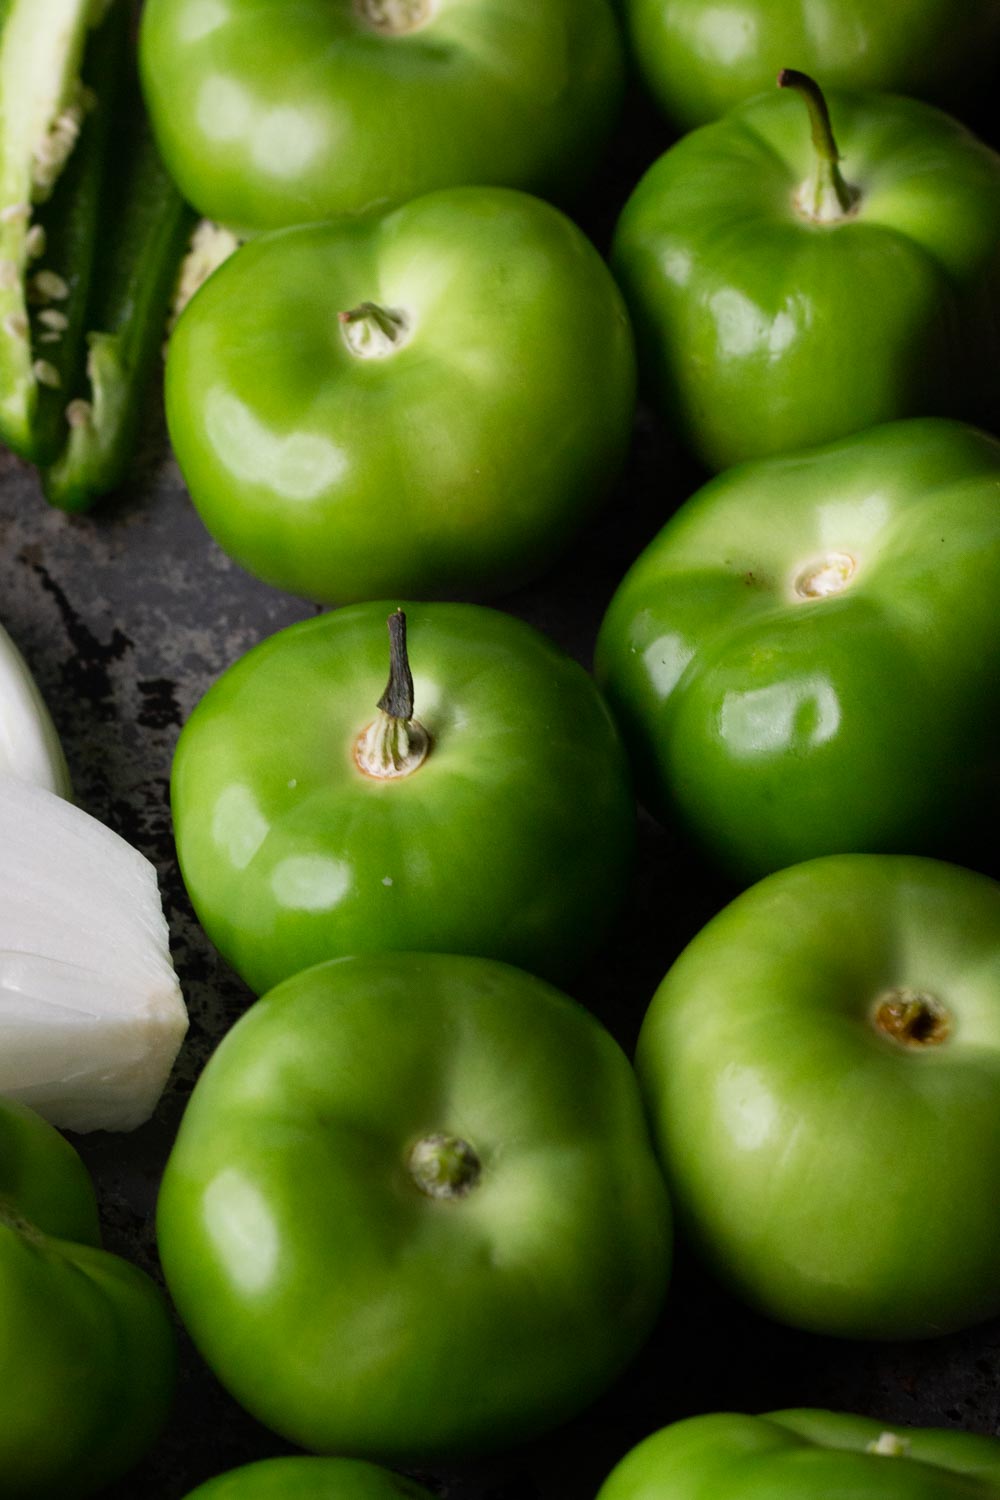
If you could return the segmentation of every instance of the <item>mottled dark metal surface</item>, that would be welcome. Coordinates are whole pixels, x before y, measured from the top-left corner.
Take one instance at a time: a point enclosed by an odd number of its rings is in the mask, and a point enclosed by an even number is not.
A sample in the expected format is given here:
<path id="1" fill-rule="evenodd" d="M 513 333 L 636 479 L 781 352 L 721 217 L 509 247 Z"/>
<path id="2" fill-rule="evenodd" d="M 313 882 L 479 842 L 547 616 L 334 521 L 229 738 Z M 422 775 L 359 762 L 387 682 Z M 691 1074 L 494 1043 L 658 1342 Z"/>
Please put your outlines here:
<path id="1" fill-rule="evenodd" d="M 260 638 L 312 612 L 311 607 L 260 585 L 227 560 L 206 537 L 168 452 L 157 403 L 153 398 L 139 464 L 122 493 L 91 518 L 69 519 L 46 508 L 32 472 L 7 455 L 0 456 L 0 616 L 35 672 L 60 730 L 80 803 L 144 851 L 159 871 L 176 963 L 191 1014 L 191 1029 L 168 1090 L 152 1122 L 129 1137 L 97 1135 L 76 1140 L 98 1183 L 108 1246 L 158 1274 L 152 1220 L 157 1182 L 186 1098 L 213 1046 L 250 1001 L 249 992 L 216 956 L 193 918 L 179 876 L 172 843 L 168 797 L 169 762 L 179 728 L 196 701 L 225 667 Z M 846 1345 L 775 1328 L 737 1307 L 682 1258 L 662 1324 L 639 1361 L 614 1391 L 576 1422 L 522 1452 L 455 1472 L 421 1476 L 433 1491 L 452 1500 L 589 1500 L 607 1471 L 634 1441 L 668 1420 L 707 1409 L 821 1405 L 866 1412 L 894 1423 L 926 1422 L 994 1433 L 1000 1425 L 999 1325 L 918 1347 Z M 631 466 L 604 515 L 555 575 L 503 602 L 588 664 L 600 615 L 624 569 L 695 479 L 644 417 L 638 424 Z M 722 885 L 694 877 L 666 834 L 644 821 L 633 898 L 613 941 L 576 990 L 630 1049 L 648 997 L 683 943 L 727 896 Z M 244 1461 L 289 1451 L 222 1392 L 181 1331 L 181 1375 L 173 1422 L 153 1454 L 106 1499 L 179 1500 L 195 1483 Z M 614 199 L 599 194 L 590 226 L 601 239 Z M 640 161 L 632 146 L 621 148 L 622 182 L 635 182 Z"/>

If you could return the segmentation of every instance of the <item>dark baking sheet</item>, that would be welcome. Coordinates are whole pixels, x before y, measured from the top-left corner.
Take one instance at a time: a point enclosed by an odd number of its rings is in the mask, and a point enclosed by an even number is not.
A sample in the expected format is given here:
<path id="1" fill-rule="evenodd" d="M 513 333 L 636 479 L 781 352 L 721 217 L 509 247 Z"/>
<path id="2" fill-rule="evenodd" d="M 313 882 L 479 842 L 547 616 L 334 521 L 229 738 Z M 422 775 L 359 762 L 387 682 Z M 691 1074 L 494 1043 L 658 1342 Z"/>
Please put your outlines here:
<path id="1" fill-rule="evenodd" d="M 314 610 L 259 583 L 230 562 L 208 538 L 193 510 L 169 453 L 154 392 L 137 464 L 122 492 L 92 517 L 72 519 L 46 509 L 32 470 L 0 453 L 0 618 L 22 649 L 44 692 L 61 733 L 80 804 L 138 846 L 158 867 L 177 967 L 191 1014 L 190 1032 L 166 1095 L 150 1123 L 129 1137 L 94 1135 L 75 1139 L 97 1180 L 108 1246 L 158 1275 L 152 1219 L 157 1182 L 189 1090 L 213 1047 L 252 997 L 215 954 L 191 914 L 174 858 L 168 798 L 169 761 L 179 728 L 196 701 L 226 666 L 261 638 Z M 823 1405 L 869 1413 L 891 1423 L 929 1423 L 994 1433 L 1000 1417 L 997 1351 L 1000 1323 L 934 1343 L 905 1346 L 845 1345 L 770 1326 L 732 1303 L 681 1255 L 663 1321 L 638 1363 L 594 1410 L 526 1450 L 454 1471 L 420 1475 L 436 1494 L 462 1500 L 588 1500 L 617 1459 L 644 1434 L 674 1418 L 711 1409 L 763 1410 L 782 1405 Z M 552 576 L 497 603 L 543 630 L 588 666 L 601 612 L 626 567 L 700 476 L 676 454 L 648 416 L 640 413 L 630 467 L 600 520 Z M 726 887 L 703 872 L 693 879 L 688 858 L 663 831 L 644 819 L 633 896 L 615 937 L 575 991 L 631 1050 L 645 1004 L 682 944 L 727 897 Z M 177 1500 L 199 1481 L 245 1461 L 292 1451 L 248 1416 L 221 1390 L 180 1329 L 181 1375 L 173 1419 L 157 1449 L 106 1500 Z M 581 207 L 579 217 L 602 245 L 618 205 L 667 137 L 637 102 L 598 187 Z"/>

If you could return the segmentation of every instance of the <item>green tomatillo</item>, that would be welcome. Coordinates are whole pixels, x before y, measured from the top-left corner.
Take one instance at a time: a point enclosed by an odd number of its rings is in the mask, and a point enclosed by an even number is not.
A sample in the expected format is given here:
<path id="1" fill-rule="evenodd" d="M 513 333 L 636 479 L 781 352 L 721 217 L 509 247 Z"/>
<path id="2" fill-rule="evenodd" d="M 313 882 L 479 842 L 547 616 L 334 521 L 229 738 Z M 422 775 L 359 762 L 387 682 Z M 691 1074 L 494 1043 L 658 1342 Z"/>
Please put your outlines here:
<path id="1" fill-rule="evenodd" d="M 652 1328 L 666 1288 L 670 1242 L 668 1203 L 649 1142 L 634 1075 L 622 1051 L 596 1019 L 561 993 L 505 964 L 456 956 L 385 954 L 336 960 L 298 974 L 253 1005 L 224 1039 L 196 1085 L 165 1171 L 157 1214 L 160 1251 L 171 1293 L 201 1353 L 236 1398 L 259 1420 L 310 1450 L 406 1461 L 510 1446 L 575 1415 L 617 1376 Z"/>
<path id="2" fill-rule="evenodd" d="M 181 870 L 201 922 L 224 955 L 258 993 L 310 964 L 344 954 L 395 949 L 481 953 L 557 978 L 574 970 L 606 935 L 626 890 L 634 841 L 634 808 L 625 753 L 604 702 L 585 671 L 530 626 L 477 605 L 407 605 L 412 673 L 401 647 L 403 616 L 394 613 L 389 627 L 396 636 L 392 677 L 385 695 L 387 604 L 349 607 L 293 626 L 261 644 L 229 669 L 202 700 L 181 734 L 173 767 L 172 802 Z"/>
<path id="3" fill-rule="evenodd" d="M 650 391 L 683 439 L 710 469 L 821 442 L 900 417 L 945 414 L 994 426 L 1000 418 L 1000 157 L 952 120 L 926 104 L 891 96 L 831 92 L 828 103 L 811 79 L 786 69 L 781 91 L 765 95 L 681 140 L 647 172 L 621 214 L 612 258 L 631 309 Z"/>
<path id="4" fill-rule="evenodd" d="M 998 1315 L 1000 1303 L 1000 885 L 956 866 L 908 856 L 840 855 L 778 871 L 737 898 L 699 933 L 675 962 L 655 995 L 641 1029 L 636 1064 L 678 1221 L 721 1280 L 771 1318 L 819 1333 L 869 1339 L 931 1338 Z"/>
<path id="5" fill-rule="evenodd" d="M 679 818 L 716 859 L 743 879 L 819 854 L 848 850 L 966 853 L 969 839 L 993 836 L 998 805 L 997 738 L 1000 698 L 1000 443 L 970 428 L 940 419 L 894 423 L 819 449 L 744 465 L 716 478 L 683 506 L 632 567 L 610 605 L 598 641 L 597 674 L 627 736 L 645 802 L 663 819 Z"/>
<path id="6" fill-rule="evenodd" d="M 361 1460 L 290 1457 L 266 1460 L 247 1465 L 206 1482 L 188 1495 L 187 1500 L 434 1500 L 430 1492 L 412 1480 Z"/>
<path id="7" fill-rule="evenodd" d="M 616 23 L 606 0 L 295 0 L 146 0 L 140 54 L 146 96 L 163 154 L 183 193 L 205 215 L 242 231 L 261 230 L 363 212 L 453 184 L 489 183 L 563 194 L 585 177 L 613 124 L 622 88 L 622 56 Z"/>
<path id="8" fill-rule="evenodd" d="M 995 0 L 964 0 L 960 13 L 949 0 L 892 0 L 892 4 L 852 0 L 725 0 L 622 0 L 637 60 L 656 99 L 674 123 L 687 130 L 707 122 L 772 86 L 779 69 L 789 61 L 837 88 L 864 88 L 917 96 L 958 106 L 995 60 L 1000 31 L 1000 4 Z"/>
<path id="9" fill-rule="evenodd" d="M 655 1433 L 627 1454 L 604 1483 L 596 1500 L 791 1500 L 937 1500 L 1000 1500 L 1000 1441 L 957 1431 L 892 1427 L 869 1418 L 819 1410 L 791 1410 L 756 1416 L 722 1413 L 693 1417 Z"/>
<path id="10" fill-rule="evenodd" d="M 598 252 L 565 216 L 536 198 L 502 189 L 465 188 L 431 194 L 378 219 L 286 230 L 246 245 L 215 273 L 185 311 L 171 339 L 166 382 L 167 417 L 173 447 L 201 517 L 220 545 L 253 573 L 282 588 L 329 604 L 384 597 L 478 597 L 499 592 L 542 571 L 588 522 L 624 460 L 631 434 L 635 387 L 633 340 L 621 297 Z"/>
<path id="11" fill-rule="evenodd" d="M 26 1106 L 0 1099 L 0 1489 L 7 1500 L 84 1500 L 126 1472 L 154 1442 L 165 1422 L 173 1388 L 175 1345 L 165 1303 L 154 1283 L 134 1266 L 101 1250 L 96 1203 L 90 1179 L 79 1156 L 61 1135 Z"/>

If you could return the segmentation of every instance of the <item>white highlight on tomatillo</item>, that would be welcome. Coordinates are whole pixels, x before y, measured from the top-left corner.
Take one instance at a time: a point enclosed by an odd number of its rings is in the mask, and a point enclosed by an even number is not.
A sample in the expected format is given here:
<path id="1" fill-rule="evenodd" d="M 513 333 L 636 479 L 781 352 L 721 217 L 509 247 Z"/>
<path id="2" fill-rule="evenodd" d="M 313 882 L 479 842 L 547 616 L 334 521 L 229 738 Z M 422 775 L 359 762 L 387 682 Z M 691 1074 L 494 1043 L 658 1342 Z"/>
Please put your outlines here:
<path id="1" fill-rule="evenodd" d="M 314 853 L 288 856 L 276 866 L 271 876 L 271 891 L 281 906 L 297 911 L 322 912 L 335 909 L 349 892 L 353 882 L 352 870 L 348 863 L 329 856 Z"/>
<path id="2" fill-rule="evenodd" d="M 255 1183 L 235 1168 L 227 1168 L 218 1174 L 209 1184 L 204 1194 L 202 1212 L 208 1235 L 233 1282 L 245 1293 L 251 1294 L 264 1292 L 274 1278 L 280 1255 L 278 1232 L 267 1200 Z"/>
<path id="3" fill-rule="evenodd" d="M 285 498 L 306 503 L 323 496 L 329 487 L 341 482 L 350 466 L 344 450 L 322 433 L 292 431 L 284 434 L 271 431 L 246 404 L 224 389 L 212 387 L 205 396 L 204 417 L 206 434 L 220 461 L 234 477 L 254 487 L 268 488 Z"/>

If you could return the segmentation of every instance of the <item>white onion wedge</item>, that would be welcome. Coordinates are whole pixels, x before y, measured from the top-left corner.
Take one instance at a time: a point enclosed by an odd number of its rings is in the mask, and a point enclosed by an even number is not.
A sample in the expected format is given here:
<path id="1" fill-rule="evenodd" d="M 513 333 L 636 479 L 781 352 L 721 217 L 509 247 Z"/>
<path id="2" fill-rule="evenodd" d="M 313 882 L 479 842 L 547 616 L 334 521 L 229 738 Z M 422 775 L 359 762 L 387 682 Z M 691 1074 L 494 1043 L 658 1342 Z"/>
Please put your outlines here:
<path id="1" fill-rule="evenodd" d="M 25 661 L 4 628 L 0 625 L 0 772 L 46 788 L 64 797 L 71 796 L 69 775 L 59 739 L 47 709 Z"/>
<path id="2" fill-rule="evenodd" d="M 0 1094 L 27 1103 L 60 1128 L 77 1131 L 133 1129 L 151 1116 L 188 1027 L 187 1014 L 169 954 L 168 934 L 153 866 L 117 834 L 48 789 L 0 773 Z"/>

